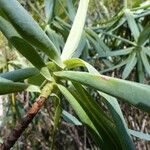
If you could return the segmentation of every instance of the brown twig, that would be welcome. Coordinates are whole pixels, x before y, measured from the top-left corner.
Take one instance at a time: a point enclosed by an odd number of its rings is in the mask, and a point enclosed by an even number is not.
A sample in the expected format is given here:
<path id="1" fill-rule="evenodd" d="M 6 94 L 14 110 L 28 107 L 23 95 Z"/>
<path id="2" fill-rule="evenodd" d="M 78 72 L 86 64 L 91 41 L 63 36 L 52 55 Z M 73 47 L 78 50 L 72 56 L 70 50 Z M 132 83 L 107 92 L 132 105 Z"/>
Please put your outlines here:
<path id="1" fill-rule="evenodd" d="M 0 147 L 0 150 L 9 150 L 15 143 L 22 134 L 24 131 L 32 121 L 33 119 L 39 111 L 43 105 L 45 101 L 51 93 L 53 89 L 53 85 L 55 84 L 52 83 L 48 83 L 43 89 L 40 95 L 36 100 L 34 104 L 33 104 L 31 109 L 27 112 L 26 117 L 25 115 L 11 132 L 8 136 L 9 137 L 5 138 L 3 143 Z"/>
<path id="2" fill-rule="evenodd" d="M 8 136 L 9 137 L 5 138 L 3 143 L 1 147 L 1 150 L 9 150 L 12 146 L 13 148 L 13 146 L 17 140 L 28 126 L 32 121 L 32 120 L 38 112 L 42 106 L 45 100 L 45 98 L 43 97 L 39 97 L 33 105 L 32 107 L 29 111 L 26 116 L 25 115 L 11 132 Z"/>

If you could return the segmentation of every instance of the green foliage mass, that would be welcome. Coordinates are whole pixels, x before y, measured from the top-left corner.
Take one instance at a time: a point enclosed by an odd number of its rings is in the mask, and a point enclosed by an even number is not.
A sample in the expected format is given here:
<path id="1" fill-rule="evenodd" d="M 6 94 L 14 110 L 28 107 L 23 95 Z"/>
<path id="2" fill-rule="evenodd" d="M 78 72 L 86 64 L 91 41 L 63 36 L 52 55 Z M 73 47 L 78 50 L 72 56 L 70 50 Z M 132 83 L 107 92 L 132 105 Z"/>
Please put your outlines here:
<path id="1" fill-rule="evenodd" d="M 17 55 L 19 60 L 9 60 L 6 53 L 5 60 L 0 56 L 0 62 L 4 62 L 4 65 L 0 65 L 1 72 L 0 77 L 0 95 L 10 94 L 7 99 L 11 102 L 6 102 L 11 111 L 7 110 L 9 115 L 13 114 L 14 124 L 10 120 L 11 128 L 17 121 L 22 116 L 38 96 L 44 97 L 45 93 L 48 98 L 38 118 L 33 120 L 34 124 L 44 136 L 45 148 L 57 149 L 57 142 L 60 137 L 56 135 L 63 133 L 61 127 L 63 123 L 72 126 L 76 125 L 82 128 L 86 128 L 84 133 L 84 143 L 92 137 L 95 143 L 89 144 L 83 149 L 94 146 L 103 150 L 113 149 L 116 150 L 135 150 L 135 145 L 131 135 L 148 140 L 150 140 L 149 135 L 131 130 L 128 126 L 123 115 L 119 102 L 123 102 L 133 106 L 149 114 L 150 112 L 150 86 L 146 85 L 150 76 L 150 23 L 149 19 L 150 11 L 150 4 L 139 1 L 120 1 L 108 0 L 104 1 L 92 0 L 94 1 L 84 0 L 77 1 L 75 0 L 40 0 L 36 1 L 32 0 L 24 1 L 10 0 L 12 1 L 0 0 L 0 29 L 3 35 L 7 38 L 11 51 L 18 51 Z M 23 101 L 24 105 L 15 100 L 21 91 L 27 98 L 28 102 Z M 37 142 L 29 143 L 29 146 L 38 146 Z M 87 130 L 91 136 L 85 136 Z M 18 61 L 22 64 L 18 67 Z M 3 117 L 8 121 L 7 116 Z M 40 119 L 43 114 L 44 119 Z M 42 122 L 45 122 L 45 127 Z M 22 147 L 18 144 L 20 149 Z M 71 143 L 69 149 L 71 149 Z"/>

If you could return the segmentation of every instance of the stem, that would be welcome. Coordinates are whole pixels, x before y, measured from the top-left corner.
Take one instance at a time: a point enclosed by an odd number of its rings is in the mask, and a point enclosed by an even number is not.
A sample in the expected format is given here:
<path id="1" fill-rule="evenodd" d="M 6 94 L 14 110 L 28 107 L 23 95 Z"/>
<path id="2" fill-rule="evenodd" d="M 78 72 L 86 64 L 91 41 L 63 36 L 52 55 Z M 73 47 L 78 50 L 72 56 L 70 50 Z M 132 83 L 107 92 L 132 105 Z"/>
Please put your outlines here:
<path id="1" fill-rule="evenodd" d="M 36 100 L 32 106 L 32 107 L 27 113 L 20 121 L 21 122 L 18 122 L 16 126 L 11 132 L 8 136 L 9 137 L 5 138 L 3 143 L 0 147 L 1 150 L 8 150 L 15 144 L 18 139 L 22 134 L 28 126 L 32 121 L 33 119 L 39 111 L 43 105 L 45 101 L 52 92 L 52 91 L 54 87 L 54 82 L 50 82 L 52 83 L 48 83 L 44 86 L 40 95 Z"/>

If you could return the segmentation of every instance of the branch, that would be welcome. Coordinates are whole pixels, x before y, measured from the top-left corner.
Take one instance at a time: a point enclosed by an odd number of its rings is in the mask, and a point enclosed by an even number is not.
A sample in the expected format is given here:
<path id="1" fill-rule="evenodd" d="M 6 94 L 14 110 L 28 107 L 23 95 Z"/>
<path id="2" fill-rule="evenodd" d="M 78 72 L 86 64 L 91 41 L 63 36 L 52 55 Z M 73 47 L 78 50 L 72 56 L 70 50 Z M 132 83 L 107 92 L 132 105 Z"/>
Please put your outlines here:
<path id="1" fill-rule="evenodd" d="M 22 134 L 28 126 L 32 121 L 33 119 L 39 111 L 43 105 L 45 101 L 51 93 L 53 89 L 54 83 L 47 83 L 42 90 L 41 94 L 40 95 L 36 100 L 34 104 L 33 103 L 32 107 L 27 113 L 20 121 L 21 122 L 18 122 L 16 126 L 11 132 L 8 136 L 8 137 L 5 138 L 3 143 L 0 147 L 1 150 L 8 150 L 15 144 L 18 139 Z"/>

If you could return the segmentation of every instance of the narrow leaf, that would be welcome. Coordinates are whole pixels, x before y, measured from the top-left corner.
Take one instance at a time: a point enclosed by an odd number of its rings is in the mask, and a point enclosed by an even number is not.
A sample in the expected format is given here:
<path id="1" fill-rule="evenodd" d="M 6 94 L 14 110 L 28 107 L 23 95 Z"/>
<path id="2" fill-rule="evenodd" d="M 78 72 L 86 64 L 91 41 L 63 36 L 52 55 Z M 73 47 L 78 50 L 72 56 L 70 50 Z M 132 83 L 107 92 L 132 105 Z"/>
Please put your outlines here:
<path id="1" fill-rule="evenodd" d="M 57 128 L 59 127 L 59 123 L 61 118 L 62 111 L 60 103 L 60 98 L 56 95 L 55 97 L 55 94 L 53 95 L 55 99 L 54 103 L 55 101 L 55 112 L 53 120 L 54 118 L 54 127 L 52 133 L 52 140 L 51 149 L 54 149 L 55 140 L 56 138 Z"/>
<path id="2" fill-rule="evenodd" d="M 38 86 L 33 85 L 29 85 L 27 89 L 25 90 L 29 92 L 34 92 L 41 93 L 40 87 Z"/>
<path id="3" fill-rule="evenodd" d="M 63 112 L 62 112 L 64 120 L 66 120 L 68 122 L 78 126 L 81 126 L 82 124 L 78 119 L 66 111 L 64 109 Z"/>
<path id="4" fill-rule="evenodd" d="M 142 48 L 146 55 L 147 54 L 150 58 L 150 47 L 142 47 Z"/>
<path id="5" fill-rule="evenodd" d="M 107 105 L 108 109 L 109 110 L 116 125 L 116 128 L 118 132 L 117 131 L 120 140 L 122 144 L 123 149 L 125 150 L 127 149 L 134 150 L 135 148 L 130 136 L 130 134 L 128 130 L 128 128 L 122 113 L 119 105 L 116 99 L 116 98 L 113 97 L 102 92 L 98 92 L 100 95 L 104 97 L 106 101 L 105 101 Z"/>
<path id="6" fill-rule="evenodd" d="M 81 36 L 83 31 L 83 28 L 85 23 L 86 15 L 88 7 L 89 0 L 80 0 L 80 1 L 77 13 L 74 20 L 71 30 L 65 45 L 61 56 L 62 60 L 63 60 L 71 58 L 78 45 L 80 41 Z"/>
<path id="7" fill-rule="evenodd" d="M 47 24 L 52 18 L 54 11 L 53 13 L 54 9 L 55 3 L 56 0 L 44 0 L 45 10 L 46 20 Z"/>
<path id="8" fill-rule="evenodd" d="M 141 139 L 145 140 L 150 141 L 150 134 L 147 134 L 142 132 L 129 129 L 128 129 L 131 135 L 132 135 Z"/>
<path id="9" fill-rule="evenodd" d="M 125 9 L 125 13 L 128 24 L 132 34 L 133 34 L 134 39 L 137 43 L 140 34 L 137 24 L 134 18 L 133 14 L 129 9 Z"/>
<path id="10" fill-rule="evenodd" d="M 119 56 L 126 55 L 131 53 L 133 49 L 133 47 L 130 48 L 122 49 L 121 50 L 109 51 L 106 52 L 106 56 L 104 57 L 116 56 L 114 57 Z"/>
<path id="11" fill-rule="evenodd" d="M 75 89 L 72 90 L 72 92 L 80 104 L 86 111 L 88 115 L 92 121 L 99 133 L 102 137 L 104 142 L 103 148 L 105 149 L 109 148 L 108 149 L 113 147 L 114 149 L 118 149 L 120 147 L 120 143 L 118 139 L 118 137 L 116 133 L 115 127 L 112 121 L 109 117 L 105 115 L 102 109 L 101 109 L 97 103 L 91 96 L 86 89 L 82 87 L 83 86 L 78 83 L 75 83 L 73 82 Z M 108 145 L 105 143 L 109 143 Z"/>
<path id="12" fill-rule="evenodd" d="M 99 135 L 97 130 L 88 116 L 85 111 L 81 106 L 76 99 L 64 86 L 60 85 L 57 84 L 58 87 L 61 92 L 65 97 L 73 108 L 76 113 L 80 119 L 88 128 L 93 134 L 95 137 L 96 139 L 97 137 L 97 141 L 102 144 L 103 142 L 100 135 Z"/>
<path id="13" fill-rule="evenodd" d="M 142 50 L 141 53 L 141 58 L 146 71 L 150 76 L 150 64 L 148 59 L 146 55 Z"/>
<path id="14" fill-rule="evenodd" d="M 145 78 L 144 75 L 145 77 L 143 63 L 142 62 L 140 52 L 138 52 L 137 55 L 137 62 L 138 60 L 137 65 L 138 78 L 140 83 L 144 83 Z"/>
<path id="15" fill-rule="evenodd" d="M 61 72 L 56 72 L 53 74 L 62 78 L 68 79 L 79 82 L 83 84 L 91 86 L 101 91 L 116 97 L 120 98 L 121 101 L 122 99 L 129 103 L 130 103 L 139 108 L 150 113 L 150 102 L 149 104 L 150 98 L 150 86 L 133 82 L 123 80 L 106 76 L 102 75 L 94 75 L 89 73 L 83 72 L 65 71 L 59 71 Z"/>
<path id="16" fill-rule="evenodd" d="M 8 72 L 0 74 L 0 77 L 10 80 L 15 81 L 21 81 L 28 78 L 33 76 L 39 73 L 39 71 L 35 68 L 27 68 L 23 69 L 20 69 L 13 71 Z"/>
<path id="17" fill-rule="evenodd" d="M 27 85 L 23 83 L 15 82 L 13 82 L 11 81 L 0 77 L 0 95 L 7 94 L 11 93 L 18 92 L 25 90 L 27 87 Z"/>
<path id="18" fill-rule="evenodd" d="M 43 51 L 45 53 L 53 60 L 57 63 L 62 66 L 61 60 L 59 56 L 59 54 L 56 48 L 44 32 L 40 27 L 28 13 L 21 5 L 17 0 L 5 1 L 7 0 L 0 0 L 0 8 L 8 18 L 14 27 L 23 38 L 31 44 Z"/>
<path id="19" fill-rule="evenodd" d="M 46 79 L 49 81 L 53 80 L 52 79 L 51 75 L 48 68 L 46 67 L 42 67 L 44 68 L 41 68 L 40 72 L 45 78 Z"/>
<path id="20" fill-rule="evenodd" d="M 134 53 L 130 55 L 128 59 L 128 61 L 124 69 L 122 76 L 123 79 L 126 79 L 129 75 L 135 66 L 137 62 L 136 53 Z"/>
<path id="21" fill-rule="evenodd" d="M 110 51 L 109 47 L 105 44 L 95 32 L 88 28 L 87 27 L 86 32 L 88 34 L 86 34 L 89 41 L 90 42 L 91 42 L 93 46 L 99 55 L 99 57 L 106 57 L 107 50 L 109 52 Z"/>
<path id="22" fill-rule="evenodd" d="M 140 45 L 140 46 L 144 44 L 146 41 L 147 40 L 150 38 L 150 23 L 149 21 L 143 30 L 140 34 L 139 38 L 138 39 L 138 45 Z"/>
<path id="23" fill-rule="evenodd" d="M 114 97 L 111 96 L 106 94 L 99 91 L 97 92 L 107 100 L 105 101 L 111 114 L 116 126 L 117 131 L 116 132 L 118 135 L 120 142 L 121 140 L 122 146 L 122 147 L 134 150 L 134 146 L 129 133 L 128 130 L 127 126 L 125 122 L 124 118 L 119 105 L 117 101 Z M 105 117 L 98 107 L 98 105 L 93 103 L 96 103 L 89 95 L 87 91 L 86 94 L 83 89 L 83 88 L 76 83 L 75 85 L 77 86 L 76 90 L 78 91 L 77 95 L 78 95 L 84 99 L 84 101 L 89 109 L 91 110 L 89 111 L 93 113 L 92 114 L 96 113 L 97 118 L 99 121 L 98 120 L 99 128 L 104 122 L 104 125 L 107 131 L 109 131 L 109 135 L 112 130 L 112 127 L 110 132 L 109 130 L 109 127 L 107 127 L 109 123 L 108 122 L 106 124 L 104 119 Z M 87 63 L 79 59 L 73 59 L 69 60 L 64 62 L 66 62 L 75 63 L 76 61 L 76 65 L 82 64 L 87 67 L 88 71 L 93 74 L 98 75 L 99 75 L 99 73 L 94 67 Z M 91 98 L 89 100 L 88 96 L 89 97 Z M 93 109 L 94 107 L 96 109 Z M 91 117 L 94 118 L 94 116 Z M 99 117 L 102 116 L 104 116 L 103 117 Z M 98 110 L 100 111 L 95 111 Z M 107 138 L 109 137 L 108 135 Z M 89 102 L 89 106 L 88 104 Z M 92 107 L 93 105 L 93 108 Z M 104 134 L 103 135 L 104 137 Z"/>
<path id="24" fill-rule="evenodd" d="M 66 0 L 68 12 L 70 20 L 72 20 L 73 22 L 75 15 L 75 9 L 73 5 L 73 1 L 72 3 L 73 0 Z"/>
<path id="25" fill-rule="evenodd" d="M 23 39 L 21 37 L 14 28 L 7 20 L 0 16 L 0 29 L 5 36 L 19 52 L 30 61 L 33 65 L 39 69 L 42 67 L 46 66 L 45 65 L 43 61 L 39 55 L 36 51 L 34 47 L 33 47 L 29 44 Z"/>

